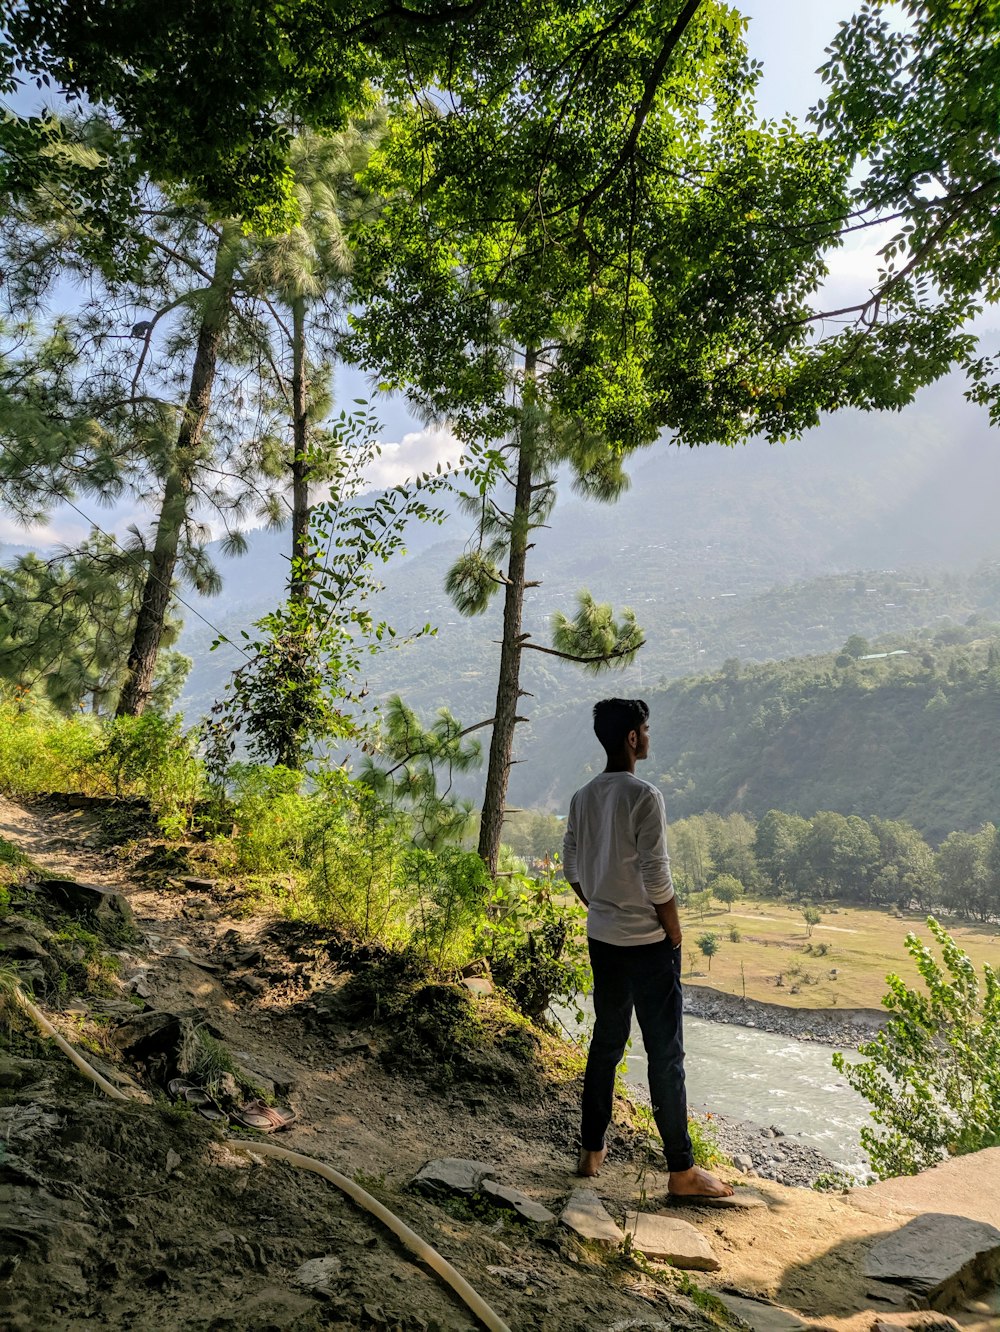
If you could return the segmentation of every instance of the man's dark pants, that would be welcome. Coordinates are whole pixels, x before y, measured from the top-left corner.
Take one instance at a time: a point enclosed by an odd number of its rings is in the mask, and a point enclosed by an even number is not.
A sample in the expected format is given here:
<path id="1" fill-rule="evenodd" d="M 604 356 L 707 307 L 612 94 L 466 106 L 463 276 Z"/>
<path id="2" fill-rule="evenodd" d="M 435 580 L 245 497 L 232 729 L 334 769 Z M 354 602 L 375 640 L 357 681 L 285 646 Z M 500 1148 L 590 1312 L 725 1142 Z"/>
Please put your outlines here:
<path id="1" fill-rule="evenodd" d="M 621 946 L 588 939 L 594 982 L 593 996 L 595 1023 L 586 1066 L 583 1097 L 582 1146 L 587 1151 L 601 1151 L 605 1132 L 611 1120 L 615 1071 L 622 1059 L 629 1038 L 633 1008 L 641 1030 L 648 1061 L 648 1081 L 655 1122 L 663 1142 L 668 1170 L 681 1172 L 695 1164 L 687 1124 L 682 1023 L 681 952 L 667 941 L 633 946 Z"/>

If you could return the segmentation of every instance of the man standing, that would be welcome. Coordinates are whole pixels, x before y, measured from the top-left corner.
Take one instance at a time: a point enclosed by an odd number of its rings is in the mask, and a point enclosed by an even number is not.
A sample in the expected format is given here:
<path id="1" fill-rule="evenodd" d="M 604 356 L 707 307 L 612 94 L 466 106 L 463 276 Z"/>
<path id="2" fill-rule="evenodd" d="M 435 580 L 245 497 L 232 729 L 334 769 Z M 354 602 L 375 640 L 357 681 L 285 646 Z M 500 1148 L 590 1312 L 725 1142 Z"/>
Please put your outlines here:
<path id="1" fill-rule="evenodd" d="M 564 841 L 564 873 L 574 892 L 588 909 L 588 942 L 593 974 L 594 1027 L 584 1079 L 581 1152 L 577 1174 L 596 1176 L 607 1154 L 605 1135 L 612 1114 L 614 1077 L 629 1038 L 633 1009 L 637 1016 L 648 1059 L 648 1079 L 654 1117 L 663 1142 L 672 1196 L 719 1198 L 733 1193 L 731 1188 L 695 1164 L 687 1124 L 682 1028 L 681 929 L 667 855 L 665 808 L 659 789 L 635 775 L 636 762 L 647 758 L 649 746 L 648 707 L 642 700 L 606 699 L 593 706 L 594 730 L 607 755 L 606 768 L 572 796 Z"/>

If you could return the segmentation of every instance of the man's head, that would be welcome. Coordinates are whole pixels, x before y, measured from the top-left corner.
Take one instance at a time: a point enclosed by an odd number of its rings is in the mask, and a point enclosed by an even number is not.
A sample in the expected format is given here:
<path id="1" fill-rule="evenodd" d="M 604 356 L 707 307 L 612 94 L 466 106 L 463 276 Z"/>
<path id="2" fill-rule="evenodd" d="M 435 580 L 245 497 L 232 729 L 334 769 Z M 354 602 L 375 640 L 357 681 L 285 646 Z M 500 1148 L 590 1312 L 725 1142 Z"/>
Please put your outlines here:
<path id="1" fill-rule="evenodd" d="M 644 759 L 648 753 L 649 740 L 648 729 L 649 708 L 643 700 L 613 698 L 599 701 L 593 707 L 594 732 L 611 760 L 631 754 L 636 759 Z"/>

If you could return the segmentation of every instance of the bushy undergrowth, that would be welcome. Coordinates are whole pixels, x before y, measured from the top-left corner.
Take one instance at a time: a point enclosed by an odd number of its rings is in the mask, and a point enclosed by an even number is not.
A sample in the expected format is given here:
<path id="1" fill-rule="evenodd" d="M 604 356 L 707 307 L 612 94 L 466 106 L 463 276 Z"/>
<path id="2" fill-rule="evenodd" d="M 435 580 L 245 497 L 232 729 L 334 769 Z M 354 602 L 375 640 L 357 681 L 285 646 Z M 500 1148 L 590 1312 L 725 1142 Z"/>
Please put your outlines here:
<path id="1" fill-rule="evenodd" d="M 58 716 L 48 703 L 18 692 L 0 691 L 0 789 L 15 797 L 54 792 L 146 798 L 167 835 L 180 835 L 190 824 L 197 801 L 205 794 L 204 772 L 189 737 L 183 733 L 180 717 L 166 718 L 154 712 L 135 718 L 104 719 L 83 715 L 69 719 Z"/>
<path id="2" fill-rule="evenodd" d="M 573 1004 L 589 979 L 575 914 L 554 892 L 553 882 L 530 879 L 519 863 L 494 884 L 477 854 L 454 844 L 430 849 L 417 843 L 417 814 L 400 808 L 338 766 L 307 774 L 289 769 L 236 763 L 228 771 L 224 788 L 209 785 L 193 739 L 182 732 L 180 720 L 153 713 L 125 719 L 59 718 L 30 698 L 0 695 L 0 789 L 16 796 L 56 791 L 147 799 L 165 837 L 179 840 L 191 829 L 209 840 L 213 864 L 257 900 L 288 915 L 326 926 L 347 938 L 416 959 L 425 975 L 439 981 L 453 980 L 467 963 L 480 961 L 527 1016 L 542 1020 L 550 1003 Z"/>

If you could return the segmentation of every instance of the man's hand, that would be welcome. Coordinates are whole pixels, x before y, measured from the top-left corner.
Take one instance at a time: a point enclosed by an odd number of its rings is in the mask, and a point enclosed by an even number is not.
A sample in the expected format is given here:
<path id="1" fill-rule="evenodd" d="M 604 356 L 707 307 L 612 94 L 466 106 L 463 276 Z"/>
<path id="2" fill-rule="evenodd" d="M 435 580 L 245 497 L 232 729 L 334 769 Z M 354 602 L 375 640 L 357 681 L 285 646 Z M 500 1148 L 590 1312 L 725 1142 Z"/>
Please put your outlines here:
<path id="1" fill-rule="evenodd" d="M 583 893 L 580 883 L 570 882 L 570 887 L 574 893 L 585 907 L 589 907 L 589 903 Z"/>
<path id="2" fill-rule="evenodd" d="M 655 909 L 658 920 L 673 947 L 677 948 L 681 946 L 682 940 L 682 933 L 677 905 L 676 896 L 665 903 L 654 904 Z"/>

